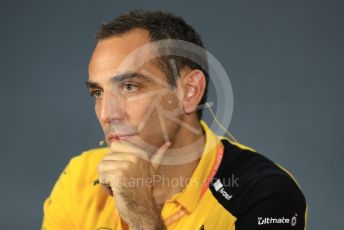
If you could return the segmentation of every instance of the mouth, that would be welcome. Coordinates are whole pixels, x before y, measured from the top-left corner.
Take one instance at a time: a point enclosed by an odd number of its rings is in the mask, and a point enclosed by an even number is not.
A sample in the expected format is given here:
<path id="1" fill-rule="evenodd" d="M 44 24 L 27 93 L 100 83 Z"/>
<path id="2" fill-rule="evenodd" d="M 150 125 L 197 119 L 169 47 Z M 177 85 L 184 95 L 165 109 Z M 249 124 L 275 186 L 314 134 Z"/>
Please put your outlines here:
<path id="1" fill-rule="evenodd" d="M 137 134 L 110 134 L 108 138 L 108 140 L 110 143 L 114 141 L 122 140 L 126 140 L 136 135 Z"/>

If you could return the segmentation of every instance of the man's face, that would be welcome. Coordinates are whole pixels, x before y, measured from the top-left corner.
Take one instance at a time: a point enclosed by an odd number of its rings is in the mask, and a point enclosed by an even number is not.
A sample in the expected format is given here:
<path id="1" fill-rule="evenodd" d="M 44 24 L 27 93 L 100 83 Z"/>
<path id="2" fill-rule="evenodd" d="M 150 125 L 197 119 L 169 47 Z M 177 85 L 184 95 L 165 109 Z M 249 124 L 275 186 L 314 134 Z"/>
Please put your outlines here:
<path id="1" fill-rule="evenodd" d="M 141 59 L 153 54 L 147 52 L 131 55 L 129 61 L 126 59 L 131 52 L 150 42 L 149 34 L 146 30 L 134 29 L 120 36 L 112 37 L 98 42 L 90 61 L 88 87 L 95 100 L 95 111 L 98 119 L 104 132 L 108 146 L 112 141 L 121 140 L 125 140 L 140 147 L 149 150 L 148 146 L 160 147 L 165 141 L 170 140 L 173 142 L 175 135 L 180 126 L 169 118 L 167 113 L 180 108 L 179 98 L 180 90 L 178 86 L 176 91 L 170 89 L 166 81 L 166 77 L 154 61 L 150 61 L 140 64 Z"/>

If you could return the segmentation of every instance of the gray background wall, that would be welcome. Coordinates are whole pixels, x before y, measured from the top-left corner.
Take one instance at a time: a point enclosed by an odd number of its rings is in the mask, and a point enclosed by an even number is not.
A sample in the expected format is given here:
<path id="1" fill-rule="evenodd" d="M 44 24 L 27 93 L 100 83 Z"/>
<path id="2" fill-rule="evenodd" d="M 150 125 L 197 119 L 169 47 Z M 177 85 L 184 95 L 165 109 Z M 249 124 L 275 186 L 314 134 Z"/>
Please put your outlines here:
<path id="1" fill-rule="evenodd" d="M 100 22 L 108 20 L 127 10 L 137 7 L 149 9 L 165 9 L 182 16 L 200 32 L 208 50 L 215 55 L 229 73 L 234 91 L 235 108 L 230 130 L 242 142 L 256 149 L 293 172 L 302 186 L 309 205 L 309 229 L 341 229 L 344 215 L 343 155 L 344 149 L 343 140 L 344 94 L 342 89 L 344 84 L 343 51 L 344 30 L 343 23 L 343 1 L 301 1 L 297 0 L 281 1 L 207 1 L 203 3 L 196 1 L 183 2 L 179 1 L 120 1 L 98 0 L 24 1 L 2 0 L 0 4 L 0 76 L 1 126 L 0 195 L 1 229 L 39 229 L 42 216 L 42 202 L 48 195 L 59 174 L 70 158 L 84 150 L 95 147 L 102 135 L 94 114 L 92 104 L 83 83 L 87 78 L 87 66 L 94 44 L 94 34 Z"/>

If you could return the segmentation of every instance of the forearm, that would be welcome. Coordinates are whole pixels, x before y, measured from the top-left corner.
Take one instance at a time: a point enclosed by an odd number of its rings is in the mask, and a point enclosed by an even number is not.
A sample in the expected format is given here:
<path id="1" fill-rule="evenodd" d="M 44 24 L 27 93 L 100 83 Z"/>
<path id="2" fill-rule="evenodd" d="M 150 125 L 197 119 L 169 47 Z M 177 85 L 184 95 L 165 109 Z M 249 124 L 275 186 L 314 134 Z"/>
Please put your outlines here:
<path id="1" fill-rule="evenodd" d="M 129 218 L 129 224 L 132 230 L 165 230 L 167 229 L 161 217 L 159 210 L 155 207 L 155 206 L 148 209 L 145 207 L 144 209 L 140 211 L 140 209 L 136 209 Z"/>
<path id="2" fill-rule="evenodd" d="M 163 221 L 161 218 L 157 218 L 159 219 L 142 220 L 142 222 L 137 222 L 133 224 L 130 224 L 130 228 L 134 230 L 165 230 L 167 229 Z"/>

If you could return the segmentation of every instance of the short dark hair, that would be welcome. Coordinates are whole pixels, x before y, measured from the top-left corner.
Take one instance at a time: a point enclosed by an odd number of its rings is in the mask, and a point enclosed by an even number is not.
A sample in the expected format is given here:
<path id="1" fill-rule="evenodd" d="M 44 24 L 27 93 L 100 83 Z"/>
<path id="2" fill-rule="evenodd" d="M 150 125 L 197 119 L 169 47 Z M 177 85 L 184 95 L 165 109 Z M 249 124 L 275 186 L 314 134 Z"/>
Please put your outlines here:
<path id="1" fill-rule="evenodd" d="M 148 31 L 152 42 L 165 39 L 175 39 L 190 42 L 203 48 L 203 44 L 198 33 L 180 17 L 164 11 L 149 11 L 137 9 L 123 14 L 108 22 L 102 24 L 96 35 L 97 42 L 110 37 L 121 35 L 135 28 L 140 28 Z M 202 49 L 200 60 L 203 60 L 203 63 L 199 64 L 190 59 L 177 56 L 173 56 L 177 70 L 178 76 L 183 68 L 187 66 L 191 69 L 198 69 L 202 71 L 206 79 L 206 87 L 202 98 L 200 102 L 201 105 L 205 103 L 207 98 L 208 80 L 209 82 L 208 68 L 206 54 Z M 174 73 L 169 61 L 170 58 L 162 57 L 158 58 L 162 68 L 161 69 L 166 75 L 168 84 L 172 87 L 176 87 L 176 81 Z M 198 119 L 202 119 L 203 111 L 201 108 L 197 110 Z"/>

